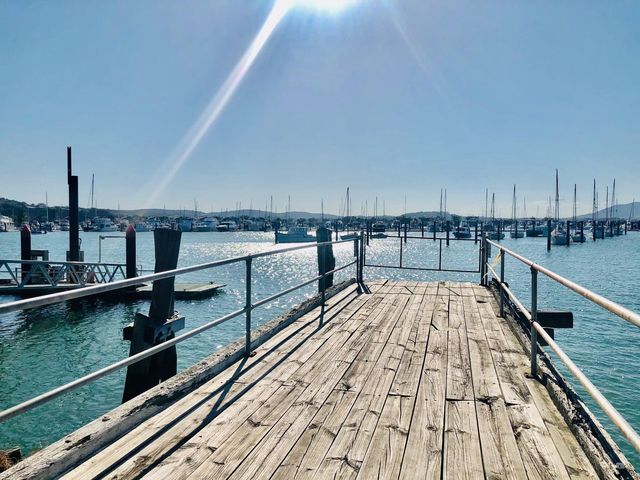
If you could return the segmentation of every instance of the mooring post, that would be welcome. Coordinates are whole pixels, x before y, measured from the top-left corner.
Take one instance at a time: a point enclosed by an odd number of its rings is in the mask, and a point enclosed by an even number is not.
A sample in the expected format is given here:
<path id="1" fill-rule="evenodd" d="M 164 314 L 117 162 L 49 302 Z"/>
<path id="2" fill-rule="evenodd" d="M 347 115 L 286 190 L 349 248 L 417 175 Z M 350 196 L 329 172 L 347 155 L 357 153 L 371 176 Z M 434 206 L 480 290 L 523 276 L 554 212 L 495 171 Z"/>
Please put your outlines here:
<path id="1" fill-rule="evenodd" d="M 530 356 L 531 374 L 532 378 L 537 376 L 537 331 L 534 326 L 537 321 L 537 271 L 531 266 L 531 323 L 530 327 L 531 347 Z"/>
<path id="2" fill-rule="evenodd" d="M 397 228 L 397 236 L 400 237 L 401 235 L 401 224 L 402 226 L 401 222 L 399 222 Z"/>
<path id="3" fill-rule="evenodd" d="M 451 221 L 447 220 L 446 225 L 446 245 L 449 246 L 450 240 L 450 222 Z"/>
<path id="4" fill-rule="evenodd" d="M 399 267 L 402 268 L 403 264 L 403 244 L 402 239 L 398 239 L 400 240 L 399 245 Z"/>
<path id="5" fill-rule="evenodd" d="M 580 224 L 580 235 L 581 243 L 583 243 L 585 242 L 584 231 L 584 221 L 581 221 Z"/>
<path id="6" fill-rule="evenodd" d="M 517 240 L 519 235 L 518 230 L 518 222 L 519 221 L 515 220 L 515 239 Z"/>
<path id="7" fill-rule="evenodd" d="M 335 240 L 338 241 L 339 241 L 339 229 L 337 224 L 336 222 L 335 229 Z"/>
<path id="8" fill-rule="evenodd" d="M 601 240 L 603 240 L 605 239 L 605 235 L 606 223 L 604 222 L 602 222 L 601 235 Z"/>
<path id="9" fill-rule="evenodd" d="M 29 226 L 25 223 L 20 230 L 21 260 L 32 261 L 31 249 L 31 232 Z M 29 273 L 31 269 L 31 263 L 23 263 L 21 266 L 21 281 L 24 285 L 24 279 Z"/>
<path id="10" fill-rule="evenodd" d="M 67 148 L 67 164 L 68 182 L 69 204 L 69 250 L 67 254 L 67 261 L 80 261 L 79 218 L 78 180 L 77 176 L 72 175 L 72 151 L 70 145 Z"/>
<path id="11" fill-rule="evenodd" d="M 363 284 L 363 275 L 365 263 L 365 253 L 366 249 L 364 239 L 364 231 L 361 232 L 360 244 L 360 248 L 359 261 L 360 265 L 359 276 L 358 278 L 359 284 Z"/>
<path id="12" fill-rule="evenodd" d="M 406 222 L 404 225 L 404 243 L 407 243 L 408 224 Z"/>
<path id="13" fill-rule="evenodd" d="M 550 251 L 551 249 L 551 221 L 549 218 L 547 221 L 547 251 Z"/>
<path id="14" fill-rule="evenodd" d="M 335 268 L 335 259 L 332 248 L 332 244 L 327 245 L 320 245 L 317 247 L 318 259 L 318 265 L 319 275 L 323 275 L 323 278 L 319 282 L 319 294 L 327 287 L 331 287 L 333 284 L 333 274 L 326 274 Z M 317 244 L 331 242 L 331 231 L 324 227 L 319 227 L 316 232 Z"/>
<path id="15" fill-rule="evenodd" d="M 251 352 L 251 339 L 252 307 L 252 257 L 247 255 L 246 262 L 245 298 L 245 355 L 249 356 Z"/>
<path id="16" fill-rule="evenodd" d="M 436 229 L 437 231 L 436 221 L 434 221 L 433 226 L 433 239 L 435 242 L 436 238 Z"/>
<path id="17" fill-rule="evenodd" d="M 474 235 L 474 244 L 477 244 L 478 242 L 478 224 L 476 221 L 474 229 L 475 232 Z"/>
<path id="18" fill-rule="evenodd" d="M 151 305 L 147 316 L 137 312 L 133 323 L 124 329 L 123 333 L 124 339 L 131 341 L 130 356 L 141 352 L 149 348 L 174 338 L 176 332 L 184 327 L 184 317 L 179 316 L 174 309 L 174 287 L 175 277 L 153 281 Z M 174 375 L 177 370 L 177 359 L 175 345 L 150 357 L 137 362 L 129 366 L 127 370 L 123 398 L 123 403 Z M 162 229 L 156 229 L 154 233 L 155 253 L 155 273 L 176 269 L 180 245 L 181 235 L 180 230 Z"/>
<path id="19" fill-rule="evenodd" d="M 566 224 L 566 242 L 567 246 L 570 246 L 571 241 L 570 228 L 570 221 L 567 221 Z"/>
<path id="20" fill-rule="evenodd" d="M 125 234 L 126 252 L 126 278 L 133 278 L 137 276 L 136 265 L 136 233 L 135 229 L 133 225 L 129 225 Z"/>
<path id="21" fill-rule="evenodd" d="M 423 239 L 425 235 L 424 234 L 424 221 L 421 221 L 421 236 Z"/>
<path id="22" fill-rule="evenodd" d="M 504 286 L 505 264 L 505 258 L 504 251 L 501 247 L 500 252 L 500 316 L 504 318 L 504 299 L 505 295 L 504 290 Z"/>

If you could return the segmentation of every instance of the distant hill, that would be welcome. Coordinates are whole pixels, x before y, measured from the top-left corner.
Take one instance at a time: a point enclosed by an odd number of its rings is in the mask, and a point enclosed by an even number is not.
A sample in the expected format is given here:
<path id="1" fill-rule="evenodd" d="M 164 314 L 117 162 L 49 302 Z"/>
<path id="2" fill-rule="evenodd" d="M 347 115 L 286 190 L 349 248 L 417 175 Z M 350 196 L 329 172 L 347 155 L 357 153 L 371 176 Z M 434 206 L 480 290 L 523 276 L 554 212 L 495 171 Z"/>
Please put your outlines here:
<path id="1" fill-rule="evenodd" d="M 629 219 L 630 215 L 635 220 L 640 219 L 640 202 L 635 202 L 635 207 L 633 202 L 625 204 L 621 204 L 614 207 L 612 217 L 618 219 L 625 220 Z M 605 209 L 598 210 L 598 219 L 602 220 L 606 217 L 607 213 Z M 590 214 L 586 214 L 576 217 L 581 220 L 586 220 L 591 219 L 592 215 Z"/>

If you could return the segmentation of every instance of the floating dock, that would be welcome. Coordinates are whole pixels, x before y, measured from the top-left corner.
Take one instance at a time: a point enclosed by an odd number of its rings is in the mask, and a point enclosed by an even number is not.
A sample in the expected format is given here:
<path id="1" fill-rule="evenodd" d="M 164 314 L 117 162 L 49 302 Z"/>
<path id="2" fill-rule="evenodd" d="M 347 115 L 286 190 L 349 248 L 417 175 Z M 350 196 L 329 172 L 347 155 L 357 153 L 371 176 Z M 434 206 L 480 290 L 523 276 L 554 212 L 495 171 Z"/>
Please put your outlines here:
<path id="1" fill-rule="evenodd" d="M 28 298 L 55 293 L 59 293 L 84 287 L 91 286 L 91 284 L 80 285 L 76 284 L 71 284 L 59 283 L 55 286 L 49 285 L 25 285 L 19 286 L 15 284 L 0 284 L 0 295 L 10 295 Z M 210 282 L 208 283 L 179 283 L 175 284 L 175 299 L 180 300 L 202 299 L 213 295 L 227 285 Z M 152 284 L 143 284 L 132 290 L 125 289 L 106 292 L 100 295 L 112 298 L 137 299 L 150 299 L 152 291 Z"/>
<path id="2" fill-rule="evenodd" d="M 529 356 L 507 319 L 496 315 L 498 308 L 490 289 L 472 283 L 368 281 L 369 293 L 360 293 L 354 284 L 327 300 L 323 327 L 318 325 L 319 307 L 283 325 L 248 357 L 233 358 L 225 350 L 121 406 L 13 467 L 10 478 L 26 478 L 35 474 L 73 479 L 106 478 L 176 479 L 181 478 L 272 478 L 276 479 L 383 478 L 434 479 L 491 478 L 520 479 L 533 478 L 564 479 L 608 477 L 613 471 L 594 460 L 571 430 L 543 382 L 529 377 Z M 202 375 L 217 363 L 216 374 Z M 621 478 L 635 478 L 633 471 Z"/>

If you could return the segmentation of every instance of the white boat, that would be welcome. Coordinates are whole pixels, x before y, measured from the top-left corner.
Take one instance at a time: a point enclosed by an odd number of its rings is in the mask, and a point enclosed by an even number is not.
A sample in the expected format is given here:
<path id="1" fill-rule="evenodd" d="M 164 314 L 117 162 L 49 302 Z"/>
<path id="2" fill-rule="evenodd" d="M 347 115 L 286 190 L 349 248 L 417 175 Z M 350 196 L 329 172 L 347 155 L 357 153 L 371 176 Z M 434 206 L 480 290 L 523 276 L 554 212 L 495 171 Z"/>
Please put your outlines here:
<path id="1" fill-rule="evenodd" d="M 0 216 L 0 232 L 6 232 L 15 231 L 16 229 L 14 225 L 13 219 L 7 216 L 1 215 Z"/>
<path id="2" fill-rule="evenodd" d="M 453 234 L 455 238 L 464 238 L 466 239 L 471 238 L 471 232 L 470 228 L 466 222 L 462 222 L 459 226 L 455 228 Z"/>
<path id="3" fill-rule="evenodd" d="M 308 233 L 308 227 L 292 227 L 286 232 L 275 232 L 276 238 L 276 243 L 297 243 L 314 242 L 316 241 L 316 237 Z"/>
<path id="4" fill-rule="evenodd" d="M 114 224 L 110 218 L 97 218 L 93 223 L 95 227 L 94 231 L 99 232 L 114 232 L 118 231 L 118 227 Z"/>
<path id="5" fill-rule="evenodd" d="M 233 231 L 237 231 L 238 227 L 235 221 L 231 220 L 225 220 L 221 222 L 216 226 L 216 231 L 223 232 Z"/>
<path id="6" fill-rule="evenodd" d="M 567 230 L 559 226 L 558 226 L 552 231 L 551 235 L 552 245 L 568 245 L 571 237 L 567 235 Z"/>

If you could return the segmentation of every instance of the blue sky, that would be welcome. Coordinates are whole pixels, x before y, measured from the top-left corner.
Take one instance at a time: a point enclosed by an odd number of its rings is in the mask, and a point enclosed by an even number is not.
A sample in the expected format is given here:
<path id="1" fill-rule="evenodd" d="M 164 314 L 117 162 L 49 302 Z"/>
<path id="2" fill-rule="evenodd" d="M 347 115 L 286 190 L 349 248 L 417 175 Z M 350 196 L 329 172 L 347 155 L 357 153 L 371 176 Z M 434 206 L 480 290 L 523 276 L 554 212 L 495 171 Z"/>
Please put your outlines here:
<path id="1" fill-rule="evenodd" d="M 319 211 L 322 197 L 326 211 L 336 211 L 349 185 L 356 214 L 367 199 L 370 209 L 376 194 L 389 213 L 402 213 L 406 194 L 408 210 L 438 210 L 440 188 L 447 187 L 449 210 L 472 214 L 483 209 L 485 187 L 496 192 L 497 211 L 509 216 L 513 183 L 517 184 L 521 204 L 525 195 L 529 215 L 545 213 L 548 196 L 553 194 L 554 169 L 559 167 L 563 213 L 569 214 L 573 183 L 577 183 L 581 211 L 590 211 L 592 180 L 597 178 L 603 207 L 605 186 L 616 177 L 619 200 L 624 203 L 640 196 L 640 3 L 632 1 L 500 1 L 360 0 L 341 12 L 328 14 L 300 7 L 287 12 L 225 108 L 184 165 L 153 203 L 159 207 L 191 209 L 196 198 L 200 209 L 245 207 L 263 208 L 270 194 L 281 212 L 290 194 L 293 209 Z M 80 174 L 81 205 L 86 206 L 92 173 L 96 174 L 96 199 L 100 207 L 136 208 L 147 204 L 183 139 L 254 38 L 273 6 L 273 1 L 14 1 L 0 2 L 0 196 L 43 202 L 47 190 L 51 204 L 66 204 L 65 145 L 73 145 L 76 174 Z"/>

